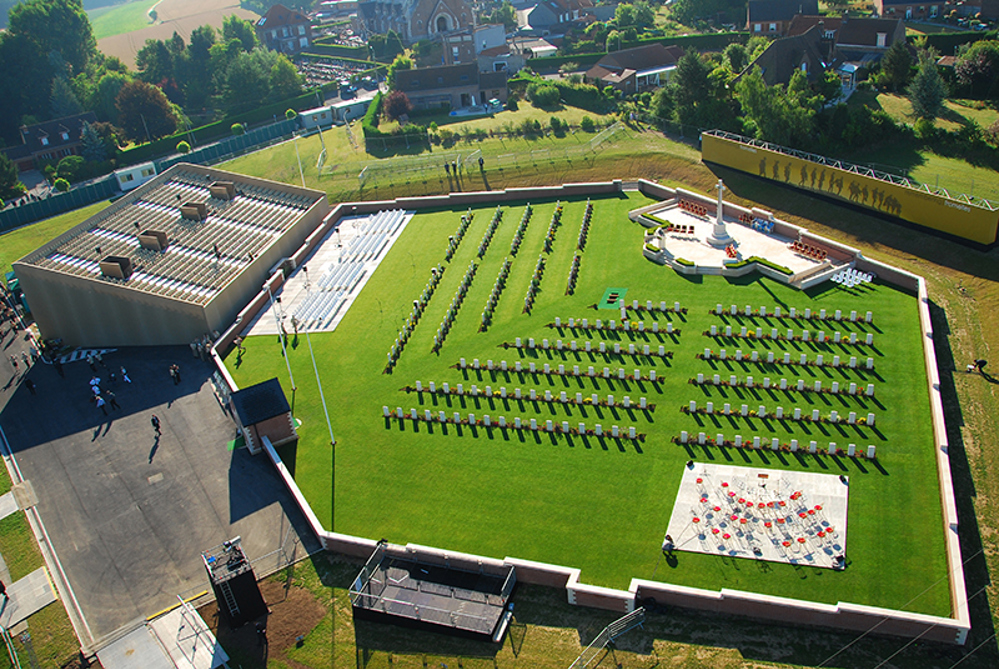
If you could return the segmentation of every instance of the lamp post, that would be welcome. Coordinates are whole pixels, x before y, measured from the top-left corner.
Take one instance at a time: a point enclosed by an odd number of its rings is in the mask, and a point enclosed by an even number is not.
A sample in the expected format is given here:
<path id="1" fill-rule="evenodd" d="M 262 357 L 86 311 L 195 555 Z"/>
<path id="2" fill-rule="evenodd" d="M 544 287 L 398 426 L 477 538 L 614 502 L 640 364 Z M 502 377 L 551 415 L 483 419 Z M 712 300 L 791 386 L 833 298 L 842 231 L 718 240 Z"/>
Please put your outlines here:
<path id="1" fill-rule="evenodd" d="M 292 408 L 294 407 L 294 401 L 295 393 L 297 389 L 294 380 L 290 365 L 290 361 L 288 357 L 286 345 L 286 335 L 284 331 L 279 317 L 275 299 L 271 291 L 269 283 L 265 284 L 270 300 L 272 312 L 273 312 L 278 330 L 278 334 L 282 345 L 283 357 L 285 359 L 293 394 Z"/>
<path id="2" fill-rule="evenodd" d="M 323 388 L 318 371 L 316 360 L 314 354 L 308 327 L 305 327 L 305 333 L 313 365 L 321 400 L 323 407 L 329 433 L 330 442 L 331 446 L 335 445 L 335 440 L 331 425 L 327 404 L 325 400 Z M 306 265 L 302 267 L 305 274 L 305 286 L 307 293 L 310 291 L 310 283 Z"/>

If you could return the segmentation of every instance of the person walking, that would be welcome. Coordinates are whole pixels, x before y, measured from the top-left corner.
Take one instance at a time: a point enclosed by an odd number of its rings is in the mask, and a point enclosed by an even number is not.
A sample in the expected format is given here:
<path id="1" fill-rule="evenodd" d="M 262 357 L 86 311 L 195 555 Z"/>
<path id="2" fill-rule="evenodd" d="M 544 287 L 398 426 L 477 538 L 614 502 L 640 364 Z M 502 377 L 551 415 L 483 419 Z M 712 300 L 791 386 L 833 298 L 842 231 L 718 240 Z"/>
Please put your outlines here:
<path id="1" fill-rule="evenodd" d="M 96 373 L 97 369 L 94 357 L 92 353 L 88 353 L 86 359 L 92 371 Z"/>
<path id="2" fill-rule="evenodd" d="M 131 384 L 132 382 L 127 373 L 126 369 L 122 366 L 120 369 L 120 371 L 122 378 L 126 383 Z"/>
<path id="3" fill-rule="evenodd" d="M 106 392 L 107 400 L 112 410 L 116 409 L 120 410 L 121 408 L 119 404 L 117 403 L 115 394 L 110 390 Z"/>
<path id="4" fill-rule="evenodd" d="M 161 435 L 160 419 L 154 414 L 151 418 L 151 424 L 154 430 L 156 435 Z"/>
<path id="5" fill-rule="evenodd" d="M 106 407 L 106 403 L 103 397 L 99 393 L 96 397 L 96 403 L 97 407 L 101 409 L 102 413 L 106 416 L 108 415 Z"/>
<path id="6" fill-rule="evenodd" d="M 30 379 L 26 379 L 24 383 L 25 386 L 28 390 L 31 395 L 36 395 L 36 387 L 34 382 Z"/>
<path id="7" fill-rule="evenodd" d="M 15 356 L 10 354 L 9 359 L 9 360 L 14 370 L 15 375 L 18 373 L 19 369 L 19 365 Z"/>
<path id="8" fill-rule="evenodd" d="M 6 586 L 2 580 L 0 580 L 0 595 L 2 595 L 3 596 L 5 600 L 9 600 L 9 595 L 8 595 L 6 590 Z"/>

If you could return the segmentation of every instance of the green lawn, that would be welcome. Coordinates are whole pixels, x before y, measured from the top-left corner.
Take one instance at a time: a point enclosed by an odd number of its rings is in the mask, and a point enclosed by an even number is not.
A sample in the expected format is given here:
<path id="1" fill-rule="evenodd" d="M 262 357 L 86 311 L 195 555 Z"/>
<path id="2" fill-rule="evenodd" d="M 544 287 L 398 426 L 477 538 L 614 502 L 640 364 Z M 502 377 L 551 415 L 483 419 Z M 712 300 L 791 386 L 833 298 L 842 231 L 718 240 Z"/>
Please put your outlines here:
<path id="1" fill-rule="evenodd" d="M 479 317 L 524 207 L 509 205 L 440 356 L 430 355 L 431 340 L 492 215 L 492 206 L 480 210 L 392 375 L 382 374 L 388 352 L 405 317 L 458 224 L 459 212 L 422 213 L 409 225 L 335 332 L 312 337 L 337 440 L 335 502 L 331 493 L 333 460 L 306 344 L 300 340 L 289 352 L 296 380 L 295 415 L 303 421 L 296 453 L 287 453 L 299 483 L 322 522 L 338 532 L 429 545 L 497 557 L 514 556 L 582 568 L 583 581 L 623 589 L 634 576 L 714 589 L 725 587 L 826 602 L 844 601 L 944 615 L 950 612 L 936 474 L 915 297 L 882 284 L 853 293 L 827 284 L 806 294 L 755 276 L 731 281 L 716 277 L 691 280 L 641 258 L 642 229 L 626 219 L 627 211 L 648 201 L 636 194 L 598 200 L 575 296 L 563 295 L 584 201 L 567 203 L 533 315 L 521 314 L 523 298 L 555 204 L 539 202 L 488 333 L 478 333 Z M 849 567 L 844 573 L 684 553 L 678 569 L 657 568 L 659 548 L 684 463 L 690 458 L 850 475 Z M 716 302 L 875 311 L 878 399 L 809 399 L 789 394 L 702 391 L 687 384 L 698 371 L 712 374 L 712 365 L 693 356 L 712 342 L 699 334 L 721 320 L 707 312 Z M 608 286 L 629 287 L 628 299 L 679 301 L 691 311 L 675 323 L 682 335 L 661 340 L 676 356 L 668 363 L 580 354 L 577 364 L 656 368 L 664 380 L 657 386 L 499 374 L 463 374 L 452 367 L 460 357 L 515 361 L 517 352 L 496 347 L 517 337 L 585 339 L 588 335 L 544 329 L 556 317 L 597 317 L 591 309 Z M 627 443 L 491 431 L 404 425 L 382 419 L 382 406 L 508 416 L 636 426 L 649 437 L 637 448 Z M 649 397 L 658 406 L 650 416 L 483 399 L 446 402 L 399 391 L 416 381 L 486 386 Z M 880 468 L 860 462 L 756 452 L 689 451 L 669 441 L 682 430 L 779 437 L 878 445 Z M 790 407 L 875 411 L 878 428 L 801 427 L 789 422 L 735 421 L 716 424 L 678 412 L 691 399 Z M 240 386 L 276 376 L 288 387 L 279 345 L 274 337 L 252 337 L 239 367 L 227 360 Z M 719 373 L 796 378 L 795 372 L 729 363 Z M 846 382 L 868 377 L 844 372 L 802 372 L 803 377 Z M 728 345 L 749 351 L 751 344 Z M 866 329 L 842 324 L 840 330 Z M 563 362 L 553 351 L 551 364 Z"/>
<path id="2" fill-rule="evenodd" d="M 43 667 L 64 667 L 79 653 L 79 646 L 74 631 L 61 601 L 56 601 L 30 616 L 27 621 L 32 649 Z M 18 511 L 0 520 L 0 553 L 7 565 L 12 579 L 17 580 L 45 565 L 44 561 L 24 512 Z M 23 666 L 27 666 L 29 654 L 20 635 L 14 635 L 15 645 Z M 5 467 L 0 466 L 0 495 L 10 490 L 11 482 Z M 0 666 L 9 666 L 4 664 L 8 659 L 7 652 L 3 651 Z"/>
<path id="3" fill-rule="evenodd" d="M 120 4 L 98 8 L 87 12 L 96 39 L 137 31 L 152 24 L 147 12 L 160 0 L 133 0 Z"/>
<path id="4" fill-rule="evenodd" d="M 0 271 L 5 272 L 11 271 L 11 266 L 13 262 L 21 258 L 109 205 L 107 200 L 28 225 L 0 235 Z"/>

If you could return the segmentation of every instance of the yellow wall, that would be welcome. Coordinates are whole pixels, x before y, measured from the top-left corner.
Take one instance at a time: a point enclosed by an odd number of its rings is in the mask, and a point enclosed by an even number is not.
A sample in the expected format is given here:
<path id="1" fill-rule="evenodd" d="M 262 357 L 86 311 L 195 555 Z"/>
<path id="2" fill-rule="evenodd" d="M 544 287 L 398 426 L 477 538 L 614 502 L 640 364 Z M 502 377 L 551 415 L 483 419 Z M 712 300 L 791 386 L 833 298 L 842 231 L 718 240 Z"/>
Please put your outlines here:
<path id="1" fill-rule="evenodd" d="M 701 150 L 703 160 L 810 191 L 816 192 L 897 217 L 906 221 L 983 244 L 994 244 L 999 225 L 999 212 L 959 202 L 940 196 L 871 178 L 729 139 L 702 134 Z"/>

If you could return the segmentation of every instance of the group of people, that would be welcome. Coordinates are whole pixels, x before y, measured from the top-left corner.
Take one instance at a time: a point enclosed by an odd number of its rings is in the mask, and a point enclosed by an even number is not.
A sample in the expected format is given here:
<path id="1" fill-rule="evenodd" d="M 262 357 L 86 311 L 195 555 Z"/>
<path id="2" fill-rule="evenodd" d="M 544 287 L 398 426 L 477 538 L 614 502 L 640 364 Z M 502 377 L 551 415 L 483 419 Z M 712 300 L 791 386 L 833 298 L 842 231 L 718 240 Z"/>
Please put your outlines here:
<path id="1" fill-rule="evenodd" d="M 190 342 L 189 346 L 192 352 L 192 356 L 204 360 L 208 359 L 213 341 L 217 340 L 220 335 L 217 330 L 202 336 Z"/>
<path id="2" fill-rule="evenodd" d="M 96 366 L 92 364 L 92 367 L 95 372 L 89 382 L 92 395 L 91 400 L 102 412 L 106 417 L 108 414 L 108 406 L 113 410 L 120 410 L 121 408 L 116 399 L 115 393 L 109 389 L 101 389 L 102 380 L 96 373 Z M 120 369 L 122 380 L 128 383 L 132 383 L 125 368 L 121 367 Z M 113 371 L 108 370 L 111 385 L 117 382 L 117 377 Z M 100 360 L 100 364 L 107 369 L 102 360 Z M 88 355 L 88 362 L 91 360 Z"/>

